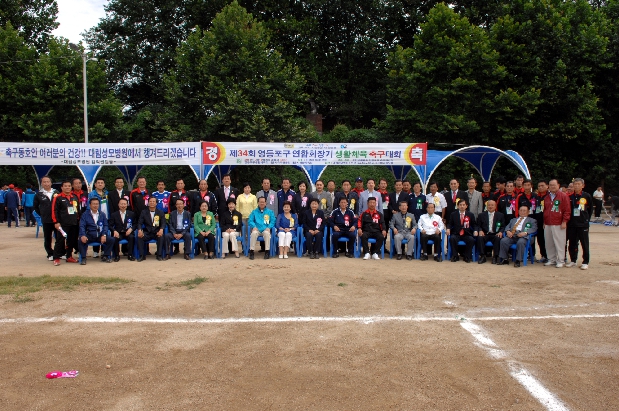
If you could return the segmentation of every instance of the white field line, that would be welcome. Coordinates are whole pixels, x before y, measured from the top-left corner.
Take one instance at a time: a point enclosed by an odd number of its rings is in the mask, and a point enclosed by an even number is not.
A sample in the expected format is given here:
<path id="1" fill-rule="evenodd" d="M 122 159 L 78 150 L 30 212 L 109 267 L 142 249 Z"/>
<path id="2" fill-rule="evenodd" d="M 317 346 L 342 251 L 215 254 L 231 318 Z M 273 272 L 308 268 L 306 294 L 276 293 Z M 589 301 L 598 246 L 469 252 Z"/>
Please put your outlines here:
<path id="1" fill-rule="evenodd" d="M 343 323 L 350 322 L 359 322 L 367 324 L 375 322 L 427 322 L 472 321 L 492 321 L 525 320 L 570 319 L 619 318 L 619 314 L 584 314 L 562 315 L 522 316 L 501 316 L 466 318 L 462 316 L 439 317 L 427 316 L 360 316 L 328 317 L 318 316 L 296 317 L 214 318 L 178 318 L 170 317 L 166 318 L 148 317 L 97 317 L 93 316 L 83 317 L 70 317 L 66 316 L 50 317 L 44 317 L 0 318 L 0 324 L 23 323 L 53 323 L 57 322 L 72 323 L 141 323 L 164 324 L 224 324 L 247 323 L 296 323 L 339 322 Z"/>
<path id="2" fill-rule="evenodd" d="M 483 329 L 476 324 L 465 320 L 460 322 L 460 325 L 472 335 L 476 340 L 476 345 L 487 351 L 490 356 L 498 360 L 506 360 L 510 375 L 515 379 L 535 398 L 549 411 L 569 411 L 566 405 L 554 394 L 546 388 L 520 364 L 507 358 L 507 353 L 500 349 L 497 345 Z"/>

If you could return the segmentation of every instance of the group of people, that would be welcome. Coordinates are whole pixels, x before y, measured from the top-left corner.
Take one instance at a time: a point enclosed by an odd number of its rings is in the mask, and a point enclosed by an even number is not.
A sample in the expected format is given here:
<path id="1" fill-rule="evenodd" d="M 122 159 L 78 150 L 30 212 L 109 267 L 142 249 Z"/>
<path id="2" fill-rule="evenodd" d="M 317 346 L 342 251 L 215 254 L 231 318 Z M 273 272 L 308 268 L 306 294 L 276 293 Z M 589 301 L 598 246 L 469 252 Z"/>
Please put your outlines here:
<path id="1" fill-rule="evenodd" d="M 302 229 L 303 247 L 310 259 L 318 258 L 325 241 L 333 242 L 333 257 L 353 257 L 356 238 L 361 240 L 363 259 L 380 259 L 380 252 L 391 229 L 397 259 L 413 260 L 416 234 L 419 230 L 420 260 L 427 260 L 430 254 L 439 263 L 444 258 L 443 234 L 449 238 L 451 261 L 472 262 L 474 247 L 481 265 L 490 257 L 493 264 L 508 264 L 511 245 L 517 248 L 514 266 L 519 267 L 524 258 L 527 241 L 534 234 L 541 254 L 540 262 L 558 267 L 575 265 L 580 245 L 582 249 L 582 269 L 587 269 L 589 262 L 588 226 L 592 214 L 593 198 L 583 190 L 585 181 L 577 177 L 570 185 L 571 193 L 563 192 L 557 180 L 539 180 L 535 192 L 532 182 L 519 176 L 513 182 L 497 177 L 494 191 L 489 182 L 484 182 L 479 192 L 475 178 L 468 179 L 464 191 L 456 179 L 451 180 L 447 191 L 439 192 L 437 183 L 431 181 L 428 194 L 423 194 L 421 183 L 396 180 L 393 191 L 387 191 L 388 181 L 356 178 L 353 186 L 349 180 L 342 181 L 338 192 L 334 181 L 316 181 L 314 192 L 308 192 L 307 182 L 300 182 L 295 193 L 289 179 L 284 178 L 278 191 L 273 190 L 270 179 L 263 179 L 261 189 L 254 195 L 248 182 L 239 190 L 231 186 L 231 176 L 222 176 L 222 186 L 211 192 L 206 180 L 200 180 L 197 191 L 186 191 L 184 181 L 178 178 L 174 192 L 166 191 L 164 181 L 157 182 L 157 191 L 149 192 L 144 176 L 137 179 L 137 188 L 130 191 L 124 188 L 124 178 L 118 177 L 114 183 L 114 189 L 108 190 L 103 178 L 97 178 L 91 193 L 83 192 L 81 179 L 63 181 L 60 194 L 52 189 L 50 177 L 41 178 L 41 190 L 33 195 L 32 209 L 40 215 L 43 224 L 44 244 L 48 259 L 59 265 L 61 260 L 77 262 L 72 252 L 79 252 L 82 264 L 86 264 L 86 248 L 95 243 L 93 255 L 105 262 L 120 261 L 121 252 L 130 260 L 143 261 L 149 253 L 148 243 L 157 243 L 156 259 L 162 261 L 180 253 L 179 243 L 184 243 L 184 259 L 190 259 L 195 242 L 205 260 L 215 258 L 215 244 L 221 240 L 222 259 L 231 254 L 240 257 L 238 241 L 243 239 L 249 246 L 248 255 L 252 260 L 261 242 L 265 250 L 264 259 L 270 258 L 272 230 L 276 233 L 279 258 L 286 258 L 298 231 Z M 135 257 L 132 251 L 136 240 L 138 253 Z M 51 243 L 54 232 L 57 240 L 53 249 Z M 332 234 L 323 240 L 327 227 Z M 566 263 L 566 241 L 570 257 Z"/>
<path id="2" fill-rule="evenodd" d="M 36 226 L 36 220 L 33 212 L 34 210 L 33 203 L 36 193 L 32 188 L 32 184 L 27 184 L 25 191 L 13 184 L 5 184 L 0 187 L 0 224 L 7 222 L 9 229 L 14 221 L 16 227 L 20 227 L 20 219 L 25 221 L 27 227 Z"/>

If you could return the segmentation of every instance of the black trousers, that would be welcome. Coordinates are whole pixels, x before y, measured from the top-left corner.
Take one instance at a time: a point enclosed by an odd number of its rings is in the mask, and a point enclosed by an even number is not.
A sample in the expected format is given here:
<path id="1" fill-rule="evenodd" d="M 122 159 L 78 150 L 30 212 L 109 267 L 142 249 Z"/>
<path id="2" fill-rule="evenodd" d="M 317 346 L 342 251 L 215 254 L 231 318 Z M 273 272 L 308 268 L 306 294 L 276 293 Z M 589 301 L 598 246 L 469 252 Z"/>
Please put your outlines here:
<path id="1" fill-rule="evenodd" d="M 432 240 L 434 244 L 434 254 L 442 254 L 443 253 L 441 241 L 441 234 L 435 234 L 429 235 L 427 234 L 421 233 L 420 238 L 421 245 L 421 249 L 422 253 L 427 254 L 428 240 Z"/>
<path id="2" fill-rule="evenodd" d="M 213 253 L 215 249 L 215 239 L 214 234 L 210 233 L 205 237 L 201 234 L 198 234 L 197 239 L 198 237 L 199 245 L 200 249 L 202 253 Z M 209 242 L 205 242 L 205 238 L 209 240 L 207 241 Z"/>
<path id="3" fill-rule="evenodd" d="M 120 246 L 119 242 L 127 239 L 128 243 L 122 245 L 123 251 L 128 250 L 129 255 L 133 255 L 134 250 L 135 238 L 134 232 L 130 232 L 132 233 L 128 236 L 124 233 L 120 233 L 118 238 L 114 245 L 114 252 L 113 254 L 115 257 L 120 255 Z"/>
<path id="4" fill-rule="evenodd" d="M 47 257 L 54 257 L 54 250 L 52 247 L 52 238 L 55 232 L 57 237 L 61 233 L 56 232 L 54 223 L 43 223 L 42 227 L 44 239 L 44 248 L 47 254 Z"/>
<path id="5" fill-rule="evenodd" d="M 374 244 L 373 253 L 378 254 L 382 247 L 385 240 L 381 232 L 371 232 L 363 231 L 361 238 L 362 243 L 363 253 L 364 254 L 370 253 L 370 244 L 368 240 L 372 238 L 376 240 L 376 243 Z"/>
<path id="6" fill-rule="evenodd" d="M 319 231 L 317 234 L 313 235 L 308 231 L 305 232 L 306 247 L 309 253 L 314 253 L 316 254 L 321 252 L 323 239 L 323 231 Z"/>
<path id="7" fill-rule="evenodd" d="M 496 236 L 496 233 L 487 233 L 486 235 L 477 237 L 477 244 L 478 254 L 480 257 L 486 255 L 486 242 L 492 242 L 492 248 L 493 256 L 498 257 L 500 249 L 500 238 Z"/>
<path id="8" fill-rule="evenodd" d="M 70 258 L 74 249 L 77 249 L 77 238 L 79 229 L 77 225 L 73 226 L 60 226 L 67 235 L 66 239 L 59 231 L 56 234 L 56 240 L 54 250 L 54 259 L 60 259 L 64 255 L 68 258 Z"/>
<path id="9" fill-rule="evenodd" d="M 537 243 L 540 251 L 540 255 L 544 258 L 547 258 L 547 254 L 545 244 L 545 238 L 543 226 L 543 218 L 537 218 L 536 216 L 535 220 L 536 219 L 538 229 L 537 234 Z M 535 248 L 533 244 L 532 246 L 532 253 L 536 254 L 535 253 Z"/>
<path id="10" fill-rule="evenodd" d="M 588 227 L 567 227 L 568 246 L 570 261 L 575 262 L 577 261 L 578 253 L 578 246 L 580 241 L 583 252 L 583 264 L 589 264 L 589 260 L 590 256 L 589 251 L 589 231 Z"/>
<path id="11" fill-rule="evenodd" d="M 353 254 L 354 250 L 355 232 L 347 231 L 339 230 L 341 231 L 332 231 L 332 239 L 335 251 L 337 252 L 339 246 L 339 249 L 346 251 L 348 246 L 348 252 Z M 349 239 L 347 242 L 340 242 L 338 241 L 341 237 Z"/>
<path id="12" fill-rule="evenodd" d="M 145 232 L 142 238 L 138 237 L 138 251 L 141 257 L 145 256 L 148 251 L 148 242 L 153 239 L 156 240 L 157 250 L 156 254 L 159 256 L 163 256 L 164 244 L 165 240 L 165 236 L 158 237 L 155 233 L 149 233 Z"/>
<path id="13" fill-rule="evenodd" d="M 472 259 L 472 249 L 474 245 L 476 240 L 471 236 L 466 234 L 461 236 L 456 234 L 451 234 L 450 241 L 452 257 L 458 255 L 458 242 L 461 241 L 465 242 L 465 251 L 464 256 Z"/>
<path id="14" fill-rule="evenodd" d="M 593 199 L 593 204 L 595 208 L 595 217 L 598 218 L 600 217 L 602 208 L 603 208 L 603 200 Z"/>
<path id="15" fill-rule="evenodd" d="M 4 223 L 5 219 L 5 203 L 0 203 L 0 223 Z"/>

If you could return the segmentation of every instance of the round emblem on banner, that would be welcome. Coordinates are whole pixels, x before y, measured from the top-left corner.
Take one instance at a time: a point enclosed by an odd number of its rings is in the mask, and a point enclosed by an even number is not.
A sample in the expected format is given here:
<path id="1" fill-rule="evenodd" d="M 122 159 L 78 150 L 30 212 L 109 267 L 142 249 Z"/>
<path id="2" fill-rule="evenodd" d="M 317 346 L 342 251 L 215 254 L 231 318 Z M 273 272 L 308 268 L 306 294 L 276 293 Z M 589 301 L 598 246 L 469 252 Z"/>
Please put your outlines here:
<path id="1" fill-rule="evenodd" d="M 221 163 L 225 157 L 225 150 L 222 144 L 211 142 L 202 142 L 202 146 L 203 164 L 208 165 L 212 165 Z"/>

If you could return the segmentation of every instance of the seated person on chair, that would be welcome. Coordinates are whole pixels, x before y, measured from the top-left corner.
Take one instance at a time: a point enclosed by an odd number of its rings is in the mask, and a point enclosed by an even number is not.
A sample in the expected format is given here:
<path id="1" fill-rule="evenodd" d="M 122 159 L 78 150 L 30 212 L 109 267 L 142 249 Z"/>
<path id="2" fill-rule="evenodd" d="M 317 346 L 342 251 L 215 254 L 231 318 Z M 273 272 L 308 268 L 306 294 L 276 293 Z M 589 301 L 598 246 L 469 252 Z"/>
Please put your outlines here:
<path id="1" fill-rule="evenodd" d="M 80 254 L 82 258 L 81 262 L 82 266 L 86 264 L 86 255 L 88 243 L 101 243 L 103 247 L 103 255 L 100 261 L 110 263 L 112 263 L 111 252 L 115 242 L 113 237 L 108 237 L 108 221 L 105 213 L 99 211 L 100 200 L 96 197 L 92 197 L 89 201 L 89 210 L 84 212 L 80 218 L 79 231 L 79 240 L 78 245 Z"/>
<path id="2" fill-rule="evenodd" d="M 191 233 L 190 232 L 192 219 L 190 213 L 185 210 L 185 201 L 181 198 L 176 198 L 174 206 L 175 205 L 176 209 L 170 213 L 170 217 L 168 225 L 169 231 L 165 236 L 165 242 L 167 254 L 167 259 L 171 259 L 170 247 L 173 240 L 184 240 L 184 259 L 189 260 L 190 258 L 192 243 Z"/>
<path id="3" fill-rule="evenodd" d="M 386 228 L 383 215 L 376 208 L 377 201 L 375 197 L 367 197 L 367 209 L 361 213 L 358 222 L 358 234 L 361 238 L 364 256 L 363 259 L 366 260 L 372 258 L 379 261 L 380 257 L 378 254 L 384 243 L 386 235 Z M 376 241 L 371 252 L 369 240 L 370 238 Z"/>
<path id="4" fill-rule="evenodd" d="M 446 233 L 450 238 L 451 253 L 452 253 L 451 261 L 456 263 L 459 259 L 457 249 L 459 241 L 463 241 L 465 245 L 464 261 L 470 263 L 472 259 L 472 249 L 476 241 L 475 237 L 477 237 L 478 233 L 476 228 L 475 217 L 472 213 L 467 210 L 468 205 L 466 200 L 460 199 L 457 203 L 457 211 L 450 214 Z"/>
<path id="5" fill-rule="evenodd" d="M 272 210 L 266 207 L 267 201 L 265 197 L 260 197 L 258 200 L 258 208 L 254 209 L 250 215 L 248 223 L 250 234 L 249 259 L 254 260 L 254 251 L 258 237 L 262 236 L 264 238 L 265 248 L 264 259 L 270 259 L 271 231 L 275 224 L 275 215 Z"/>
<path id="6" fill-rule="evenodd" d="M 399 201 L 399 212 L 393 213 L 390 223 L 390 228 L 392 229 L 394 236 L 394 243 L 397 255 L 397 260 L 402 260 L 402 254 L 403 240 L 408 240 L 406 260 L 413 260 L 414 243 L 414 239 L 417 227 L 415 216 L 411 213 L 408 213 L 408 199 L 406 197 Z"/>
<path id="7" fill-rule="evenodd" d="M 238 247 L 237 237 L 242 239 L 243 214 L 236 209 L 236 198 L 229 196 L 226 201 L 227 205 L 227 211 L 222 210 L 219 215 L 219 219 L 222 237 L 222 258 L 225 258 L 229 251 L 228 242 L 231 242 L 231 249 L 235 254 L 236 259 L 240 257 Z"/>
<path id="8" fill-rule="evenodd" d="M 317 259 L 319 258 L 318 254 L 322 246 L 323 241 L 324 229 L 326 222 L 325 216 L 323 211 L 319 209 L 319 200 L 313 197 L 310 201 L 310 209 L 306 211 L 303 218 L 304 224 L 304 233 L 306 242 L 306 246 L 310 259 Z"/>
<path id="9" fill-rule="evenodd" d="M 418 230 L 420 230 L 421 253 L 420 260 L 424 261 L 428 260 L 427 249 L 428 241 L 432 240 L 434 245 L 434 260 L 438 262 L 442 262 L 442 255 L 444 251 L 442 248 L 441 239 L 441 232 L 445 227 L 443 223 L 441 215 L 435 214 L 435 206 L 433 202 L 429 202 L 426 207 L 427 213 L 422 215 L 418 224 Z"/>
<path id="10" fill-rule="evenodd" d="M 297 215 L 291 212 L 292 204 L 291 202 L 286 200 L 283 205 L 283 213 L 279 214 L 277 217 L 276 227 L 278 239 L 279 254 L 279 258 L 288 258 L 288 254 L 293 237 L 296 238 L 297 229 L 299 225 Z"/>
<path id="11" fill-rule="evenodd" d="M 492 264 L 496 264 L 498 260 L 500 241 L 504 234 L 505 224 L 504 219 L 504 215 L 496 210 L 496 202 L 493 200 L 488 200 L 486 203 L 487 210 L 482 212 L 478 215 L 477 222 L 478 227 L 477 248 L 479 255 L 478 265 L 486 262 L 486 243 L 491 242 L 493 246 Z"/>
<path id="12" fill-rule="evenodd" d="M 357 223 L 353 210 L 349 206 L 349 200 L 343 196 L 339 196 L 339 207 L 332 212 L 328 222 L 332 230 L 333 259 L 339 257 L 339 238 L 347 238 L 345 253 L 346 257 L 353 258 L 354 256 L 354 243 L 356 239 L 355 230 Z"/>
<path id="13" fill-rule="evenodd" d="M 164 241 L 165 243 L 164 229 L 166 225 L 165 213 L 161 210 L 156 208 L 157 204 L 157 199 L 154 197 L 149 197 L 148 202 L 148 207 L 141 212 L 138 221 L 138 247 L 140 255 L 138 262 L 144 261 L 147 251 L 147 245 L 149 241 L 156 240 L 157 245 L 156 258 L 159 261 L 163 261 Z"/>
<path id="14" fill-rule="evenodd" d="M 511 219 L 510 223 L 505 228 L 505 235 L 500 241 L 499 265 L 507 264 L 508 257 L 511 245 L 516 243 L 516 258 L 514 262 L 514 267 L 519 267 L 524 258 L 525 249 L 527 242 L 527 236 L 531 233 L 537 232 L 537 223 L 535 219 L 529 216 L 529 209 L 526 205 L 522 205 L 518 211 L 520 217 Z"/>
<path id="15" fill-rule="evenodd" d="M 134 233 L 135 217 L 133 212 L 128 210 L 128 200 L 122 197 L 118 202 L 118 211 L 113 212 L 109 220 L 109 226 L 115 241 L 114 249 L 115 253 L 114 261 L 117 262 L 120 260 L 120 246 L 119 242 L 123 240 L 127 240 L 127 248 L 129 252 L 128 261 L 134 261 L 135 259 L 133 255 L 134 243 Z"/>
<path id="16" fill-rule="evenodd" d="M 203 259 L 214 259 L 216 226 L 215 216 L 209 209 L 209 202 L 202 200 L 199 205 L 199 210 L 194 215 L 193 222 L 194 220 L 194 235 L 198 240 L 200 249 L 204 256 Z"/>

